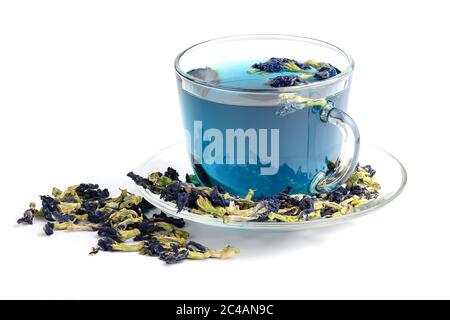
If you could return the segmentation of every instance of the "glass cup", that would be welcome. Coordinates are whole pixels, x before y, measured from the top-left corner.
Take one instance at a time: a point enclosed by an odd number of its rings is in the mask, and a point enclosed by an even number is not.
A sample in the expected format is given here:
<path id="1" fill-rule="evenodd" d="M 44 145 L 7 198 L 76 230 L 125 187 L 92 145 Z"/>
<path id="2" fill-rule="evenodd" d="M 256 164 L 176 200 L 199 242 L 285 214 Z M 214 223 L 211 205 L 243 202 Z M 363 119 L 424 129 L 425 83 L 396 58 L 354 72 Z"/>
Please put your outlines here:
<path id="1" fill-rule="evenodd" d="M 202 183 L 209 186 L 220 185 L 231 194 L 243 196 L 251 189 L 255 189 L 255 196 L 271 196 L 291 186 L 291 193 L 309 194 L 332 191 L 347 179 L 357 164 L 360 140 L 359 132 L 355 123 L 346 113 L 354 63 L 349 55 L 334 45 L 310 38 L 280 35 L 249 35 L 221 38 L 200 43 L 185 50 L 176 57 L 175 65 L 182 117 L 186 135 L 186 144 L 193 168 Z M 341 71 L 336 76 L 317 82 L 284 88 L 262 87 L 252 87 L 247 83 L 240 85 L 238 81 L 229 82 L 221 80 L 221 74 L 226 73 L 227 67 L 246 61 L 266 61 L 272 57 L 284 57 L 303 61 L 309 59 L 329 63 Z"/>

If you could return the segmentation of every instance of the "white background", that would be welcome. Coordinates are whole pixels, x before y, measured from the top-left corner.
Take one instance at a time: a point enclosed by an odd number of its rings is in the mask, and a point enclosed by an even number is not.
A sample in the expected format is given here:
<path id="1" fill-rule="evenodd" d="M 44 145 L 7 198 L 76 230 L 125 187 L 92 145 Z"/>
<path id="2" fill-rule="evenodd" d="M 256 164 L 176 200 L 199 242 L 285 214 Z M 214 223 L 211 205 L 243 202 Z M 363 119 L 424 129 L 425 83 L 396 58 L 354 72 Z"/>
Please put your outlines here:
<path id="1" fill-rule="evenodd" d="M 450 298 L 450 220 L 448 180 L 449 55 L 448 32 L 450 25 L 445 1 L 261 1 L 15 1 L 0 1 L 0 200 L 0 298 L 294 298 Z M 404 163 L 409 174 L 409 184 L 399 198 L 378 212 L 343 226 L 314 231 L 278 234 L 265 234 L 218 230 L 191 224 L 189 229 L 197 240 L 217 248 L 229 243 L 241 248 L 241 254 L 229 260 L 190 261 L 174 266 L 166 266 L 157 259 L 133 254 L 101 254 L 91 258 L 87 253 L 97 240 L 94 234 L 57 233 L 52 237 L 43 237 L 39 221 L 32 227 L 14 225 L 29 201 L 37 201 L 39 194 L 48 194 L 53 186 L 63 187 L 85 181 L 96 182 L 111 189 L 134 186 L 125 174 L 155 151 L 171 142 L 183 139 L 172 63 L 177 53 L 188 46 L 210 38 L 246 33 L 282 33 L 310 36 L 331 42 L 350 52 L 356 61 L 349 112 L 359 124 L 363 139 L 392 152 Z"/>

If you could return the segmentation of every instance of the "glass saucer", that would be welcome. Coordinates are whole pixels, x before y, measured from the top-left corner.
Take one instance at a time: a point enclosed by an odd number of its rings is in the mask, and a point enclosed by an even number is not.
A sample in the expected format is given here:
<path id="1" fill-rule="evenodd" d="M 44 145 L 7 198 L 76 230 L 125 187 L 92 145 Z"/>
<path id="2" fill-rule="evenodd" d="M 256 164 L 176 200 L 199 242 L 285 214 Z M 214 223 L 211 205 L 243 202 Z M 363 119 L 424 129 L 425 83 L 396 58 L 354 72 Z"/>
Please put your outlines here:
<path id="1" fill-rule="evenodd" d="M 378 198 L 356 208 L 355 207 L 353 212 L 343 216 L 334 218 L 326 218 L 315 220 L 299 222 L 234 222 L 224 223 L 222 219 L 205 217 L 183 210 L 178 214 L 175 204 L 162 200 L 159 195 L 153 193 L 141 187 L 137 186 L 139 192 L 145 199 L 167 214 L 172 216 L 207 225 L 228 228 L 251 230 L 292 231 L 333 225 L 366 215 L 382 207 L 394 199 L 401 193 L 405 186 L 407 179 L 407 174 L 405 169 L 398 159 L 389 153 L 375 146 L 368 144 L 362 144 L 360 152 L 359 160 L 362 165 L 370 164 L 377 170 L 376 179 L 382 186 Z M 144 162 L 135 172 L 145 177 L 150 173 L 157 171 L 164 172 L 169 166 L 174 168 L 179 172 L 180 177 L 184 177 L 187 173 L 192 174 L 193 172 L 184 143 L 175 143 L 159 151 Z"/>

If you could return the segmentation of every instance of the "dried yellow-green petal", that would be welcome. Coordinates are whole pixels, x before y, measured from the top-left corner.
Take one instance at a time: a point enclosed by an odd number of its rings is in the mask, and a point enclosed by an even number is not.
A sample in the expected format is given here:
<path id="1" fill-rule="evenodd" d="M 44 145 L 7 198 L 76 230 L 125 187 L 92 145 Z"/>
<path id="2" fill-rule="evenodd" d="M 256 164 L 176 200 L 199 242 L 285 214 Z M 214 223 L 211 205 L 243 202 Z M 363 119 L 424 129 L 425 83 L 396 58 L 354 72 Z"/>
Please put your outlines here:
<path id="1" fill-rule="evenodd" d="M 320 210 L 316 210 L 316 211 L 311 212 L 313 213 L 308 214 L 308 218 L 309 220 L 313 220 L 320 219 L 321 217 L 321 215 Z"/>
<path id="2" fill-rule="evenodd" d="M 202 196 L 199 196 L 198 200 L 197 198 L 197 204 L 200 209 L 206 213 L 209 213 L 217 217 L 223 217 L 223 216 L 226 212 L 225 208 L 221 207 L 214 207 L 208 199 L 202 197 Z"/>
<path id="3" fill-rule="evenodd" d="M 312 59 L 311 59 L 304 62 L 305 65 L 310 66 L 316 69 L 319 69 L 325 66 L 326 66 L 330 65 L 328 63 L 320 62 L 316 61 Z"/>
<path id="4" fill-rule="evenodd" d="M 144 247 L 145 243 L 146 242 L 142 241 L 135 244 L 131 244 L 115 243 L 111 245 L 113 251 L 130 252 L 140 252 Z"/>
<path id="5" fill-rule="evenodd" d="M 133 210 L 127 209 L 122 209 L 119 211 L 115 212 L 110 215 L 108 219 L 111 223 L 116 224 L 131 218 L 138 218 L 139 216 L 139 214 Z"/>
<path id="6" fill-rule="evenodd" d="M 364 204 L 368 203 L 369 201 L 368 199 L 362 198 L 362 199 L 351 201 L 353 202 L 349 203 L 355 207 L 357 207 Z"/>
<path id="7" fill-rule="evenodd" d="M 288 215 L 297 215 L 299 212 L 300 208 L 296 207 L 291 207 L 293 208 L 286 208 L 278 210 L 277 214 Z"/>
<path id="8" fill-rule="evenodd" d="M 340 201 L 340 205 L 345 206 L 356 200 L 359 200 L 360 198 L 359 196 L 355 195 L 347 199 L 342 201 L 341 203 Z"/>
<path id="9" fill-rule="evenodd" d="M 300 78 L 304 80 L 308 80 L 314 77 L 314 74 L 302 74 L 298 76 L 300 77 Z"/>
<path id="10" fill-rule="evenodd" d="M 128 240 L 129 239 L 135 238 L 135 237 L 140 235 L 141 233 L 139 229 L 135 228 L 136 229 L 126 230 L 118 230 L 119 238 L 119 240 L 123 242 Z"/>
<path id="11" fill-rule="evenodd" d="M 59 189 L 55 187 L 52 188 L 52 193 L 53 197 L 57 198 L 59 196 L 62 194 L 62 191 Z"/>
<path id="12" fill-rule="evenodd" d="M 86 222 L 90 221 L 89 220 L 89 215 L 87 214 L 84 214 L 80 215 L 75 215 L 75 221 Z"/>
<path id="13" fill-rule="evenodd" d="M 251 200 L 256 190 L 252 189 L 249 189 L 247 194 L 244 198 L 244 200 Z"/>
<path id="14" fill-rule="evenodd" d="M 154 223 L 157 227 L 161 228 L 170 233 L 174 231 L 175 229 L 176 228 L 172 225 L 166 222 L 156 222 Z"/>
<path id="15" fill-rule="evenodd" d="M 209 251 L 204 252 L 204 253 L 196 251 L 189 250 L 188 253 L 188 259 L 198 260 L 207 259 L 211 257 L 211 252 Z"/>
<path id="16" fill-rule="evenodd" d="M 177 229 L 174 230 L 174 235 L 179 238 L 181 238 L 188 239 L 190 236 L 189 232 L 183 230 Z"/>
<path id="17" fill-rule="evenodd" d="M 220 251 L 211 251 L 211 256 L 212 258 L 227 259 L 232 256 L 240 253 L 240 249 L 231 247 L 232 246 L 227 246 L 227 247 Z"/>
<path id="18" fill-rule="evenodd" d="M 63 202 L 62 202 L 57 205 L 60 211 L 65 214 L 73 214 L 77 209 L 81 208 L 81 203 Z"/>
<path id="19" fill-rule="evenodd" d="M 247 73 L 252 74 L 259 72 L 260 70 L 256 68 L 251 68 L 247 70 Z"/>
<path id="20" fill-rule="evenodd" d="M 293 61 L 288 61 L 290 62 L 285 62 L 283 65 L 285 70 L 287 71 L 294 72 L 298 72 L 305 71 L 298 67 Z"/>
<path id="21" fill-rule="evenodd" d="M 285 222 L 296 222 L 300 219 L 299 218 L 298 216 L 286 216 L 272 212 L 270 212 L 268 216 L 269 220 L 274 221 L 272 220 L 277 220 Z"/>
<path id="22" fill-rule="evenodd" d="M 143 217 L 139 217 L 135 218 L 130 218 L 126 219 L 123 221 L 119 223 L 115 224 L 112 225 L 118 228 L 125 229 L 130 225 L 143 223 L 142 222 L 143 220 Z"/>
<path id="23" fill-rule="evenodd" d="M 87 224 L 76 224 L 72 222 L 64 222 L 60 223 L 51 223 L 54 230 L 78 231 L 97 231 L 101 228 L 101 224 L 91 224 L 93 223 Z"/>
<path id="24" fill-rule="evenodd" d="M 329 207 L 333 208 L 337 210 L 340 210 L 344 207 L 343 206 L 337 203 L 329 201 L 324 201 L 322 202 L 323 206 L 328 207 Z"/>
<path id="25" fill-rule="evenodd" d="M 170 236 L 158 234 L 154 234 L 153 237 L 158 240 L 161 244 L 169 245 L 172 243 L 185 247 L 187 243 L 185 238 L 176 237 L 174 236 Z"/>
<path id="26" fill-rule="evenodd" d="M 141 203 L 143 199 L 141 196 L 133 195 L 130 194 L 126 196 L 122 202 L 119 207 L 121 209 L 127 208 L 128 209 L 135 206 L 140 204 Z"/>
<path id="27" fill-rule="evenodd" d="M 78 186 L 77 184 L 76 186 L 72 186 L 68 188 L 64 191 L 56 196 L 55 195 L 55 199 L 60 200 L 58 201 L 68 202 L 69 199 L 71 202 L 75 202 L 80 204 L 83 203 L 82 199 L 79 197 L 76 191 L 76 189 Z M 58 193 L 58 191 L 54 190 L 53 191 L 53 192 Z"/>

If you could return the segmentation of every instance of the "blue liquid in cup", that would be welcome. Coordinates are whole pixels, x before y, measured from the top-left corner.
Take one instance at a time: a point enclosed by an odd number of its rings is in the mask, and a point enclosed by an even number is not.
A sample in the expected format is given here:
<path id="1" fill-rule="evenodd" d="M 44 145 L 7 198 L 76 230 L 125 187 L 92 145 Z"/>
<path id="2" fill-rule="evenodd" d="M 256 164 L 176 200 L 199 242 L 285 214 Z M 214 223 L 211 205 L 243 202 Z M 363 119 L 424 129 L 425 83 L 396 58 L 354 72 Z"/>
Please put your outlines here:
<path id="1" fill-rule="evenodd" d="M 221 92 L 220 103 L 214 97 L 214 93 L 205 87 L 199 96 L 188 92 L 179 84 L 179 93 L 184 127 L 187 132 L 187 143 L 194 169 L 201 181 L 208 186 L 220 185 L 227 191 L 235 195 L 244 196 L 250 188 L 256 190 L 255 196 L 270 196 L 281 191 L 287 186 L 293 187 L 291 193 L 308 193 L 311 181 L 317 173 L 329 171 L 328 166 L 338 158 L 343 142 L 342 133 L 332 124 L 322 122 L 318 113 L 308 107 L 283 117 L 276 114 L 281 105 L 277 104 L 271 105 L 262 102 L 261 106 L 247 105 L 245 95 L 234 91 Z M 261 168 L 267 168 L 271 165 L 263 162 L 257 153 L 255 164 L 250 163 L 249 140 L 245 140 L 246 145 L 245 164 L 232 163 L 228 165 L 226 159 L 227 150 L 224 150 L 222 164 L 204 162 L 202 153 L 212 141 L 206 141 L 195 134 L 195 121 L 201 121 L 201 132 L 202 136 L 208 129 L 216 129 L 220 131 L 225 140 L 227 129 L 255 130 L 255 132 L 266 129 L 268 134 L 267 144 L 267 155 L 273 154 L 270 130 L 278 130 L 279 138 L 279 160 L 277 173 L 272 175 L 261 175 Z M 242 62 L 213 67 L 217 72 L 221 85 L 249 89 L 268 88 L 267 80 L 280 74 L 273 73 L 266 76 L 247 73 L 248 68 L 255 62 Z M 333 102 L 335 107 L 346 111 L 348 96 L 348 88 L 325 98 Z M 233 151 L 235 160 L 238 152 L 236 142 Z M 283 75 L 289 74 L 283 71 Z"/>

